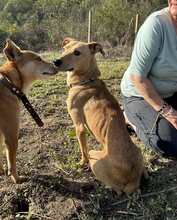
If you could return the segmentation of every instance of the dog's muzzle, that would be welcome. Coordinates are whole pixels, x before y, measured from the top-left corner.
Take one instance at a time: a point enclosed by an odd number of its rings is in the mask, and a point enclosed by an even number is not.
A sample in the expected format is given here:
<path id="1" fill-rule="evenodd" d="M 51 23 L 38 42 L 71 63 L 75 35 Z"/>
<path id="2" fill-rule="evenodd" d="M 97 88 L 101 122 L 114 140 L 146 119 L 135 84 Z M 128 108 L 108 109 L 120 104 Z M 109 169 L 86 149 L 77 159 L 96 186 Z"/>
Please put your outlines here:
<path id="1" fill-rule="evenodd" d="M 55 60 L 53 62 L 55 66 L 59 67 L 62 63 L 63 62 L 59 59 Z"/>
<path id="2" fill-rule="evenodd" d="M 75 68 L 71 67 L 67 69 L 62 67 L 62 69 L 61 66 L 63 63 L 61 59 L 56 59 L 58 60 L 54 60 L 53 62 L 56 67 L 58 67 L 62 72 L 62 70 L 65 71 L 73 71 L 74 69 Z M 59 68 L 59 67 L 60 67 L 60 68 Z"/>

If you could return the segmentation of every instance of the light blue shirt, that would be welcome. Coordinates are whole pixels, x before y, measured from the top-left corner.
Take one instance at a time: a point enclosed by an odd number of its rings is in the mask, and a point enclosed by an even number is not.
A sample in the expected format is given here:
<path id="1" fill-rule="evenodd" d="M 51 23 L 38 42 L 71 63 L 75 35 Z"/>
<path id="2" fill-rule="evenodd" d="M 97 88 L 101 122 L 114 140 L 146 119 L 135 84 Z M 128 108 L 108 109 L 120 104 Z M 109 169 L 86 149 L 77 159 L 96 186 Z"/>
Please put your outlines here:
<path id="1" fill-rule="evenodd" d="M 168 7 L 161 10 L 153 13 L 148 17 L 140 28 L 137 35 L 134 46 L 130 63 L 128 68 L 124 74 L 121 83 L 121 91 L 123 95 L 128 97 L 133 96 L 141 96 L 138 92 L 133 84 L 130 79 L 130 75 L 139 75 L 145 78 L 149 78 L 154 86 L 156 90 L 163 98 L 171 96 L 177 91 L 177 34 L 169 14 Z"/>

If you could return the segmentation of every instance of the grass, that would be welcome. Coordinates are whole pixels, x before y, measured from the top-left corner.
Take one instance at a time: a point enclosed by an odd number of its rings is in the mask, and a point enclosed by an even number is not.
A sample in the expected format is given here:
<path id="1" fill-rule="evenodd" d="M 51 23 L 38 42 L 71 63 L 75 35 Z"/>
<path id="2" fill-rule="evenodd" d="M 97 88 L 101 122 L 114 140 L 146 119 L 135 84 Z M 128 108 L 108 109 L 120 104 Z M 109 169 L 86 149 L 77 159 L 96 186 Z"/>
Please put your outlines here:
<path id="1" fill-rule="evenodd" d="M 111 60 L 107 59 L 109 60 L 104 59 L 106 60 L 101 60 L 98 65 L 101 71 L 101 75 L 102 79 L 106 79 L 121 78 L 128 65 L 129 61 L 125 61 L 121 60 L 119 61 L 115 60 Z"/>

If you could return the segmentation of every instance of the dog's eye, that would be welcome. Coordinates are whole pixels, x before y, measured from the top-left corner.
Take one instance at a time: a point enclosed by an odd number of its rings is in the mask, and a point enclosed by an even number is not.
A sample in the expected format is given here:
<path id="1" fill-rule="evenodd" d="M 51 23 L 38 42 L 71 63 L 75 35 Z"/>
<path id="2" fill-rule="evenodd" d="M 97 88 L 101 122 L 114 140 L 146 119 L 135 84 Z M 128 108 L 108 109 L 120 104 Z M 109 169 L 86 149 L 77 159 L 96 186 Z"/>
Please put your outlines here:
<path id="1" fill-rule="evenodd" d="M 76 50 L 74 51 L 74 55 L 78 56 L 82 53 L 80 51 Z"/>

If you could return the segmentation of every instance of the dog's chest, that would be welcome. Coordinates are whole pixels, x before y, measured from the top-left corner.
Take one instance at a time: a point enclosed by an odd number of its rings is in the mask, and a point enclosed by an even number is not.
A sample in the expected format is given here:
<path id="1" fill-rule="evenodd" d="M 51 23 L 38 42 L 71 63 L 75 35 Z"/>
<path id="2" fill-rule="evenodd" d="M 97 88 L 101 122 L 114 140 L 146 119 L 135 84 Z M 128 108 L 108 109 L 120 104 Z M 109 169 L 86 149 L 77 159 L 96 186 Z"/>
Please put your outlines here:
<path id="1" fill-rule="evenodd" d="M 84 109 L 85 107 L 93 104 L 94 102 L 95 104 L 95 98 L 94 93 L 92 89 L 85 90 L 77 89 L 71 89 L 69 92 L 67 100 L 67 105 L 69 109 L 76 108 L 80 108 Z"/>

